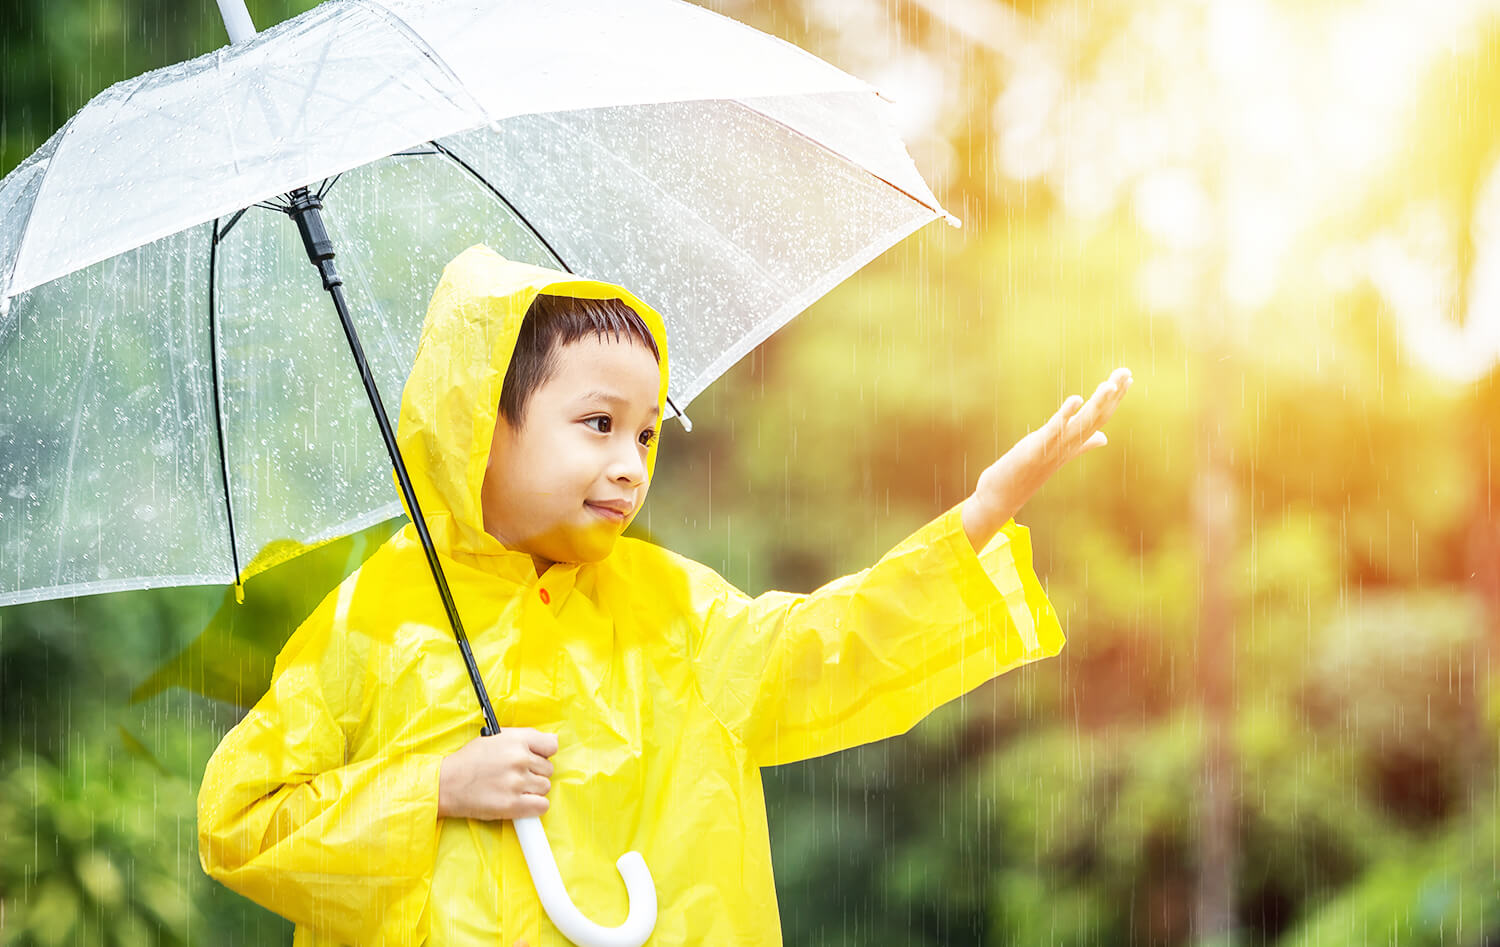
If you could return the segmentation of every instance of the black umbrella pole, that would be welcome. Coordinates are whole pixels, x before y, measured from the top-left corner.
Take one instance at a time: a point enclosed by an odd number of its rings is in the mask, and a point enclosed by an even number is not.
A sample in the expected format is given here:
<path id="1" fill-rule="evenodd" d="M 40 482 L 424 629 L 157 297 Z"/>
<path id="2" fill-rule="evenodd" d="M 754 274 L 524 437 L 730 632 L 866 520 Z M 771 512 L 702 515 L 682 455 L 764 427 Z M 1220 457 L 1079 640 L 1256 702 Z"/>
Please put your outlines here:
<path id="1" fill-rule="evenodd" d="M 304 187 L 289 193 L 290 205 L 286 211 L 299 227 L 310 260 L 319 271 L 325 288 L 331 295 L 394 469 L 406 504 L 419 537 L 485 719 L 482 735 L 489 736 L 498 733 L 500 729 L 450 590 L 422 514 L 406 468 L 343 295 L 342 282 L 333 265 L 334 250 L 321 219 L 321 201 Z"/>

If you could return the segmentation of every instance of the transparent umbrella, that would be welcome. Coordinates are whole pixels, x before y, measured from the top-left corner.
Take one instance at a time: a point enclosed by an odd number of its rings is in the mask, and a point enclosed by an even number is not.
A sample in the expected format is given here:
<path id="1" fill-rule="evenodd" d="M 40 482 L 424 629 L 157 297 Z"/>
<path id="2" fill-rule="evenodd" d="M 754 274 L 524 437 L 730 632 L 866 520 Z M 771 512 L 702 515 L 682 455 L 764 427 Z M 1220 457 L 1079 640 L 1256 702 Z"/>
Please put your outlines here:
<path id="1" fill-rule="evenodd" d="M 696 395 L 744 354 L 849 274 L 920 226 L 946 215 L 920 177 L 870 87 L 794 47 L 715 14 L 676 0 L 569 0 L 555 3 L 333 0 L 256 36 L 240 0 L 221 0 L 233 45 L 121 83 L 98 95 L 0 184 L 0 606 L 46 598 L 172 585 L 239 583 L 305 549 L 401 514 L 389 471 L 405 479 L 381 398 L 399 400 L 429 295 L 447 260 L 478 241 L 510 256 L 626 285 L 664 314 L 672 348 L 671 409 L 680 415 Z M 490 733 L 496 722 L 471 658 L 471 677 Z M 459 615 L 449 613 L 467 658 Z"/>

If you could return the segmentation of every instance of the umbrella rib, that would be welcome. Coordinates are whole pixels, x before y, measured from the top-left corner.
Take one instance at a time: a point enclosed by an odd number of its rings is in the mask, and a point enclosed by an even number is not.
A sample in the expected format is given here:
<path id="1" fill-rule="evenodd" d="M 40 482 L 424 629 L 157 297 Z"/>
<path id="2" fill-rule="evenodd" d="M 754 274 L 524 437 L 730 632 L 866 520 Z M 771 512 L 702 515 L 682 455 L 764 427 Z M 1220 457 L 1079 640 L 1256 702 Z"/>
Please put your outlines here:
<path id="1" fill-rule="evenodd" d="M 236 586 L 240 585 L 241 570 L 238 560 L 227 458 L 222 416 L 216 314 L 216 289 L 217 251 L 222 235 L 219 229 L 219 218 L 214 218 L 209 266 L 208 302 L 210 359 L 212 373 L 214 416 L 219 450 L 220 470 L 227 518 L 229 543 L 234 571 L 234 582 Z M 241 210 L 231 222 L 231 227 L 245 211 Z"/>
<path id="2" fill-rule="evenodd" d="M 318 87 L 318 80 L 322 75 L 328 63 L 329 57 L 333 50 L 332 44 L 325 44 L 319 52 L 315 66 L 315 70 L 305 86 L 306 90 L 310 93 L 313 89 Z M 298 128 L 305 128 L 305 120 L 312 95 L 308 94 L 303 96 L 297 103 L 297 112 L 291 127 Z"/>
<path id="3" fill-rule="evenodd" d="M 456 164 L 481 184 L 515 216 L 542 246 L 558 266 L 570 274 L 575 273 L 540 232 L 503 194 L 476 169 L 443 144 L 433 140 L 432 145 L 441 154 Z"/>
<path id="4" fill-rule="evenodd" d="M 0 298 L 10 298 L 10 289 L 14 284 L 15 272 L 20 262 L 25 245 L 25 240 L 33 219 L 36 203 L 43 198 L 43 191 L 47 176 L 65 142 L 65 136 L 77 117 L 76 113 L 54 134 L 58 142 L 48 157 L 46 166 L 39 172 L 39 178 L 31 205 L 27 209 L 27 217 L 21 228 L 20 233 L 15 244 L 15 255 L 11 262 L 10 272 L 6 274 L 2 289 L 0 289 Z"/>
<path id="5" fill-rule="evenodd" d="M 931 205 L 847 155 L 812 137 L 806 133 L 774 117 L 769 115 L 740 99 L 725 100 L 742 108 L 782 129 L 807 141 L 823 152 L 832 156 L 863 173 L 888 186 L 925 208 L 950 220 L 957 220 L 940 207 Z"/>
<path id="6" fill-rule="evenodd" d="M 215 243 L 220 240 L 224 239 L 230 231 L 246 213 L 247 208 L 243 208 L 232 216 L 222 229 L 217 232 Z M 210 278 L 212 283 L 213 276 L 211 271 Z M 217 218 L 215 222 L 217 225 Z"/>
<path id="7" fill-rule="evenodd" d="M 361 0 L 362 5 L 383 19 L 427 59 L 453 84 L 455 89 L 465 94 L 486 122 L 494 128 L 496 120 L 484 103 L 459 76 L 445 58 L 415 29 L 400 15 L 379 0 Z"/>
<path id="8" fill-rule="evenodd" d="M 442 144 L 434 140 L 430 143 L 438 152 L 456 164 L 482 185 L 514 215 L 530 232 L 553 259 L 560 268 L 571 274 L 576 273 L 566 263 L 541 233 L 499 190 L 474 168 Z M 690 425 L 684 411 L 676 406 L 668 395 L 666 400 L 675 415 L 682 418 Z"/>
<path id="9" fill-rule="evenodd" d="M 704 229 L 725 239 L 725 247 L 742 261 L 746 270 L 762 278 L 768 287 L 776 285 L 779 280 L 757 258 L 728 238 L 721 228 L 705 219 L 702 214 L 672 194 L 655 179 L 642 172 L 635 162 L 627 160 L 604 145 L 600 138 L 588 131 L 568 125 L 551 112 L 533 116 L 539 121 L 544 121 L 572 135 L 574 139 L 595 147 L 602 158 L 651 189 L 660 196 L 660 203 L 669 206 L 702 225 Z"/>

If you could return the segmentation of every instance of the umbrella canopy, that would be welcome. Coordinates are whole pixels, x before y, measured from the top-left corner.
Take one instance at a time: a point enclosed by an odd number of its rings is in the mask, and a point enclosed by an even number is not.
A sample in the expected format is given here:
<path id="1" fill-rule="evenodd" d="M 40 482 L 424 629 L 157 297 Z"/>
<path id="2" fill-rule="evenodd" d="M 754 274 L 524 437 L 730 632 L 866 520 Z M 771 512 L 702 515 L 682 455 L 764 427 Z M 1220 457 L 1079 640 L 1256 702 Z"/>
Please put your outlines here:
<path id="1" fill-rule="evenodd" d="M 299 186 L 321 187 L 355 322 L 387 402 L 398 401 L 427 302 L 444 264 L 465 247 L 483 241 L 506 255 L 628 286 L 665 316 L 674 356 L 669 392 L 678 410 L 766 336 L 874 256 L 943 212 L 919 176 L 870 88 L 796 48 L 717 15 L 674 0 L 449 3 L 334 0 L 233 47 L 121 83 L 99 95 L 0 184 L 0 605 L 52 597 L 166 585 L 235 583 L 310 546 L 400 514 L 387 458 L 339 330 L 277 197 Z"/>

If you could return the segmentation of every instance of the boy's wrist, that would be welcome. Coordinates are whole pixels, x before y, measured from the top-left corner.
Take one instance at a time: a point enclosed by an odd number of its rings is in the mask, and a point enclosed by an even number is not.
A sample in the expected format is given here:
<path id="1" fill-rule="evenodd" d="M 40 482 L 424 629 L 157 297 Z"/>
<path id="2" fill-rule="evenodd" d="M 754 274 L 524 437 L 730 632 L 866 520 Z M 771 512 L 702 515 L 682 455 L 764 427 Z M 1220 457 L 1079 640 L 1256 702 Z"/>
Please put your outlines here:
<path id="1" fill-rule="evenodd" d="M 438 804 L 437 813 L 439 818 L 451 818 L 454 814 L 452 809 L 455 774 L 451 767 L 455 764 L 451 754 L 444 758 L 439 767 Z"/>
<path id="2" fill-rule="evenodd" d="M 964 501 L 961 510 L 961 517 L 965 532 L 976 553 L 983 549 L 1011 516 L 980 495 L 976 492 Z"/>

